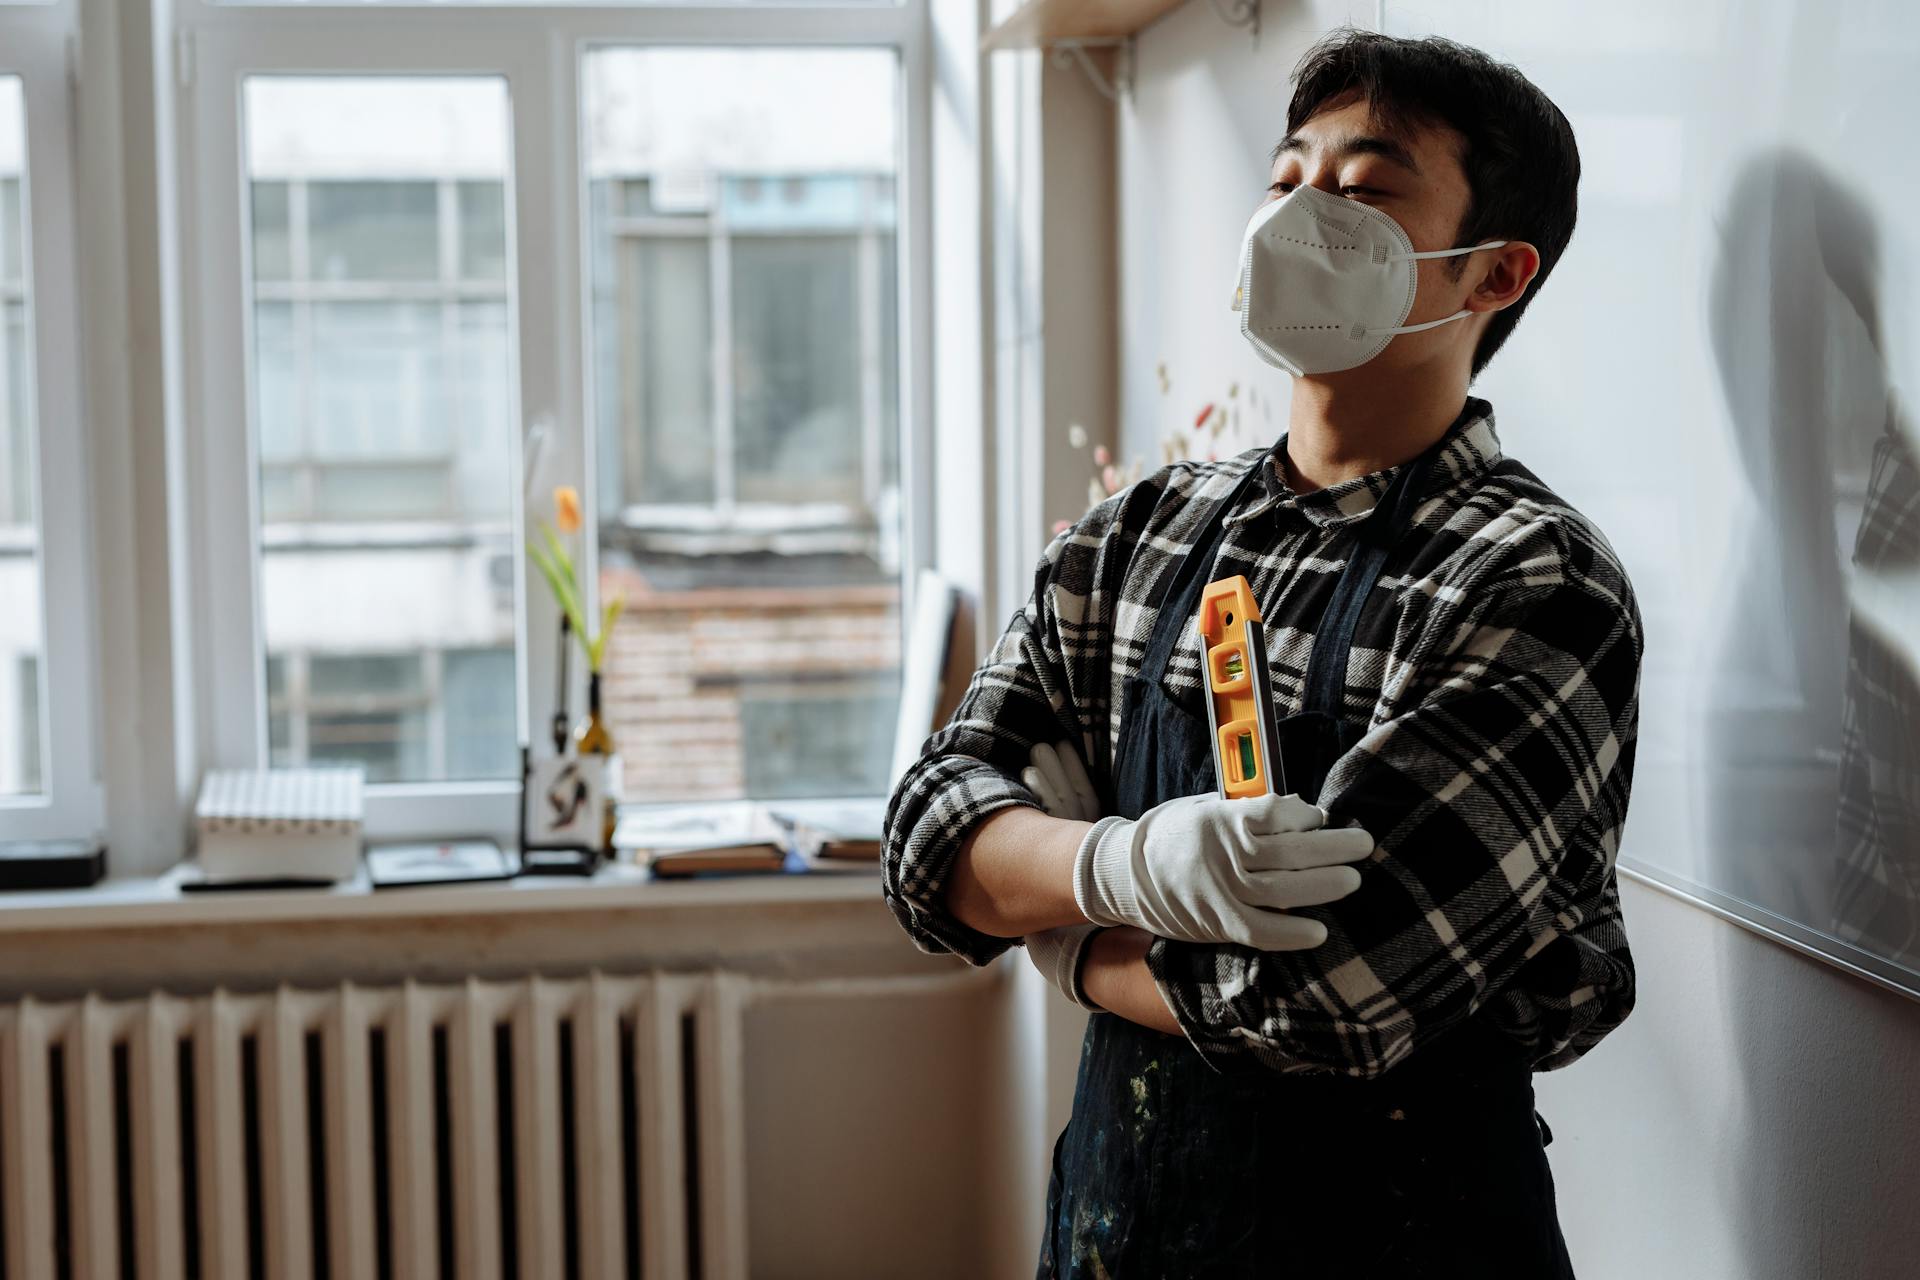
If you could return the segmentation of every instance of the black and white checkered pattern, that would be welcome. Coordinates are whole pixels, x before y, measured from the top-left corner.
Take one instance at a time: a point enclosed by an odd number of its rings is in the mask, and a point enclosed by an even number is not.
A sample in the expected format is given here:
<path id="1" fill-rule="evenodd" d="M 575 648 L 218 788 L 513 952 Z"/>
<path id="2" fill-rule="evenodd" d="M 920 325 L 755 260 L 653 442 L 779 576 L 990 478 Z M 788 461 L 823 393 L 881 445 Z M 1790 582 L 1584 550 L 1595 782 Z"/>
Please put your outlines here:
<path id="1" fill-rule="evenodd" d="M 1912 638 L 1894 635 L 1868 611 L 1856 607 L 1850 623 L 1838 814 L 1839 866 L 1836 879 L 1833 928 L 1836 935 L 1911 963 L 1920 956 L 1920 684 L 1905 651 Z M 1896 581 L 1920 568 L 1920 466 L 1892 417 L 1877 444 L 1853 560 L 1858 578 Z"/>
<path id="2" fill-rule="evenodd" d="M 1377 839 L 1359 890 L 1339 902 L 1305 910 L 1328 924 L 1328 942 L 1312 951 L 1267 954 L 1235 945 L 1156 941 L 1148 965 L 1188 1038 L 1207 1060 L 1248 1053 L 1275 1070 L 1377 1075 L 1481 1008 L 1545 1070 L 1572 1062 L 1628 1015 L 1635 979 L 1617 898 L 1614 857 L 1627 810 L 1636 735 L 1642 623 L 1627 575 L 1600 531 L 1500 448 L 1489 406 L 1474 400 L 1448 433 L 1407 537 L 1389 558 L 1353 641 L 1346 694 L 1348 715 L 1372 727 L 1333 767 L 1319 797 L 1334 823 L 1355 819 Z M 947 876 L 964 834 L 998 808 L 1038 802 L 1016 779 L 1034 742 L 1071 739 L 1108 800 L 1123 681 L 1139 668 L 1168 572 L 1250 465 L 1263 464 L 1263 490 L 1230 514 L 1213 578 L 1245 573 L 1263 610 L 1277 715 L 1300 710 L 1313 631 L 1349 553 L 1346 530 L 1373 509 L 1398 467 L 1296 496 L 1269 464 L 1270 450 L 1250 450 L 1224 462 L 1176 462 L 1103 502 L 1046 546 L 1030 602 L 1014 616 L 948 724 L 928 740 L 888 805 L 884 895 L 917 946 L 984 964 L 1012 943 L 963 926 L 941 904 Z M 1204 721 L 1198 632 L 1186 619 L 1166 677 L 1168 691 Z"/>

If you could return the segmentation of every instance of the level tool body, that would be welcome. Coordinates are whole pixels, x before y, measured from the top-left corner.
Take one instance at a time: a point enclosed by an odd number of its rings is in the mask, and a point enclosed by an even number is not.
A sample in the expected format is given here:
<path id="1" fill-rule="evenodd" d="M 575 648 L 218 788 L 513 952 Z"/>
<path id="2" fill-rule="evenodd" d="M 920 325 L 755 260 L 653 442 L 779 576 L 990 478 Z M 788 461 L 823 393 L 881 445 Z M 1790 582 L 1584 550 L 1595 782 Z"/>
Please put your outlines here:
<path id="1" fill-rule="evenodd" d="M 1203 592 L 1197 625 L 1203 641 L 1203 668 L 1207 690 L 1206 704 L 1213 741 L 1216 778 L 1222 798 L 1237 798 L 1286 793 L 1260 612 L 1245 575 L 1238 575 L 1208 583 Z"/>

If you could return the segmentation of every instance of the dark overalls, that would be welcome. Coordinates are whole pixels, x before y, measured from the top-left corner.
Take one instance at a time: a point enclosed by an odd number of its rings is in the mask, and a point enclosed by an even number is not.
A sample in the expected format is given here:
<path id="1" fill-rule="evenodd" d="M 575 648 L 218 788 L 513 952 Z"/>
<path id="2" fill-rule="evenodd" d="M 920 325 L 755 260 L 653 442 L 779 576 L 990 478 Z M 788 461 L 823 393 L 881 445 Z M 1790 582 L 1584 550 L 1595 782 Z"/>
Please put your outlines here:
<path id="1" fill-rule="evenodd" d="M 1171 1278 L 1484 1277 L 1494 1280 L 1571 1277 L 1543 1146 L 1552 1137 L 1533 1107 L 1530 1065 L 1519 1045 L 1476 1016 L 1376 1079 L 1277 1072 L 1235 1055 L 1216 1073 L 1187 1041 L 1096 1011 L 1085 1031 L 1071 1120 L 1055 1143 L 1039 1277 L 1127 1280 Z M 1174 702 L 1161 683 L 1180 628 L 1191 626 L 1230 512 L 1272 461 L 1260 458 L 1172 575 L 1141 670 L 1127 681 L 1110 811 L 1132 818 L 1162 802 L 1216 788 L 1207 720 Z M 1315 800 L 1330 764 L 1367 729 L 1344 718 L 1342 692 L 1354 628 L 1388 556 L 1407 530 L 1434 456 L 1433 449 L 1401 469 L 1375 510 L 1355 527 L 1358 541 L 1316 632 L 1306 683 L 1305 710 L 1278 724 L 1288 789 Z"/>

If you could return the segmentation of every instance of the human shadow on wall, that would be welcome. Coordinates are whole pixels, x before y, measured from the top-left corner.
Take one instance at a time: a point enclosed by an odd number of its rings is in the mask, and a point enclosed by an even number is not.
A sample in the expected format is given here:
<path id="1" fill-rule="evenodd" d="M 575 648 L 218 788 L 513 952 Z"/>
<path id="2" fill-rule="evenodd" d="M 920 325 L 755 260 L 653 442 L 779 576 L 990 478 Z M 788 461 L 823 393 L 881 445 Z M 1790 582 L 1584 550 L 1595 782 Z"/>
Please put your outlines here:
<path id="1" fill-rule="evenodd" d="M 1920 627 L 1899 620 L 1920 618 L 1920 483 L 1913 425 L 1893 401 L 1882 339 L 1879 234 L 1868 208 L 1804 152 L 1764 150 L 1741 167 L 1726 202 L 1708 298 L 1713 347 L 1758 521 L 1741 549 L 1724 654 L 1709 704 L 1709 882 L 1787 918 L 1891 956 L 1913 941 L 1919 723 Z M 1836 999 L 1818 1009 L 1782 1008 L 1778 983 L 1740 964 L 1742 938 L 1724 941 L 1727 1023 L 1738 1046 L 1733 1170 L 1750 1278 L 1823 1276 L 1838 1258 L 1875 1259 L 1910 1234 L 1884 1217 L 1887 1189 L 1920 1177 L 1920 1158 L 1898 1117 L 1913 1110 L 1916 1090 L 1903 1073 L 1861 1072 L 1847 1028 L 1890 1015 L 1879 1003 L 1899 998 L 1837 977 Z M 1884 1124 L 1861 1112 L 1874 1088 Z M 1852 573 L 1841 563 L 1842 538 L 1852 541 Z M 1786 1034 L 1799 1051 L 1780 1052 Z"/>
<path id="2" fill-rule="evenodd" d="M 1845 588 L 1835 524 L 1834 458 L 1840 425 L 1825 390 L 1827 266 L 1815 244 L 1821 206 L 1858 213 L 1803 154 L 1768 150 L 1740 168 L 1726 200 L 1708 283 L 1710 337 L 1742 479 L 1749 495 L 1729 548 L 1718 651 L 1708 662 L 1704 693 L 1705 883 L 1782 916 L 1819 926 L 1831 897 L 1831 860 L 1813 854 L 1830 846 L 1839 759 L 1842 675 L 1845 667 Z"/>

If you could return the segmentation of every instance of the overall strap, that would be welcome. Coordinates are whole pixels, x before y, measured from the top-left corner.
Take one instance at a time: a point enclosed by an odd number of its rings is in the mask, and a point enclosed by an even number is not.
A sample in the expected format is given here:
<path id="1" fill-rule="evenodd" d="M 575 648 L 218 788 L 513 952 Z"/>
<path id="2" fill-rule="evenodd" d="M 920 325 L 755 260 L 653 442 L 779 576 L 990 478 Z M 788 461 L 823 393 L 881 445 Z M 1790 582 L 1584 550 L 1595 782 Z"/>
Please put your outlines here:
<path id="1" fill-rule="evenodd" d="M 1402 467 L 1372 511 L 1355 528 L 1356 543 L 1315 632 L 1306 678 L 1304 713 L 1320 712 L 1337 721 L 1345 719 L 1344 699 L 1350 648 L 1362 612 L 1390 552 L 1407 531 L 1425 488 L 1425 481 L 1440 445 L 1436 444 Z"/>
<path id="2" fill-rule="evenodd" d="M 1258 479 L 1260 468 L 1272 465 L 1274 452 L 1271 448 L 1257 457 L 1225 500 L 1218 505 L 1170 577 L 1155 614 L 1155 625 L 1138 676 L 1154 685 L 1160 683 L 1184 622 L 1197 608 L 1205 584 L 1211 577 L 1200 570 L 1211 568 L 1225 532 L 1225 518 Z"/>

